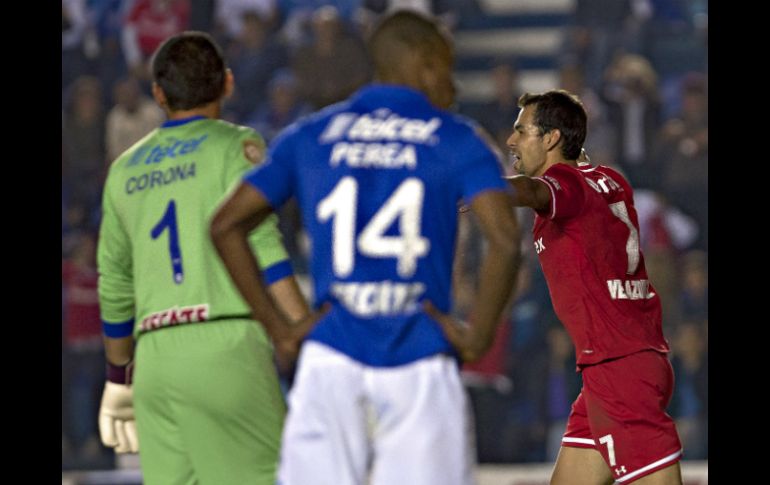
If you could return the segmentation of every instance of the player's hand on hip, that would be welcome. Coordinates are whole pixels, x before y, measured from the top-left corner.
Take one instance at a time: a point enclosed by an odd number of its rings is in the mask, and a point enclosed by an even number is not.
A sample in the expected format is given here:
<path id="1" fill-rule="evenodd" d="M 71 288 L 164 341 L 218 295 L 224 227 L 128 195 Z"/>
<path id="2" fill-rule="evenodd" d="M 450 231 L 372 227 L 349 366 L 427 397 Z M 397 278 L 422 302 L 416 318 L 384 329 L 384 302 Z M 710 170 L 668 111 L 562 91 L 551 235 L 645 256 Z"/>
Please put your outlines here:
<path id="1" fill-rule="evenodd" d="M 274 342 L 279 362 L 286 364 L 293 362 L 297 359 L 302 341 L 315 326 L 319 320 L 327 314 L 331 308 L 331 304 L 326 301 L 319 309 L 308 314 L 302 319 L 292 324 L 284 329 Z"/>
<path id="2" fill-rule="evenodd" d="M 455 348 L 464 362 L 472 362 L 477 360 L 485 353 L 486 349 L 474 331 L 472 326 L 438 310 L 428 299 L 423 302 L 423 308 L 426 313 L 440 325 L 447 339 Z"/>
<path id="3" fill-rule="evenodd" d="M 106 381 L 99 412 L 99 427 L 102 443 L 107 447 L 114 448 L 117 453 L 137 453 L 139 448 L 134 415 L 132 386 Z"/>

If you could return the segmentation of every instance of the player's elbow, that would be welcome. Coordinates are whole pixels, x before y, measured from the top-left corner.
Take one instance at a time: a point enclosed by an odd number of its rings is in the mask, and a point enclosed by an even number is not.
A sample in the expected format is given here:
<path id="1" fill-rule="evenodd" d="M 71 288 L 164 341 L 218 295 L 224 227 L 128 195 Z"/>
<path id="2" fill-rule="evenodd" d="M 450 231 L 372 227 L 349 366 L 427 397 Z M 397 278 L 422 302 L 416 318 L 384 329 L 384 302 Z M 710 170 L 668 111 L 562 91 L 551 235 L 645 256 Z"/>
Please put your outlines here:
<path id="1" fill-rule="evenodd" d="M 237 226 L 221 209 L 213 217 L 209 227 L 209 233 L 214 246 L 220 251 L 229 237 L 230 237 L 235 233 Z"/>

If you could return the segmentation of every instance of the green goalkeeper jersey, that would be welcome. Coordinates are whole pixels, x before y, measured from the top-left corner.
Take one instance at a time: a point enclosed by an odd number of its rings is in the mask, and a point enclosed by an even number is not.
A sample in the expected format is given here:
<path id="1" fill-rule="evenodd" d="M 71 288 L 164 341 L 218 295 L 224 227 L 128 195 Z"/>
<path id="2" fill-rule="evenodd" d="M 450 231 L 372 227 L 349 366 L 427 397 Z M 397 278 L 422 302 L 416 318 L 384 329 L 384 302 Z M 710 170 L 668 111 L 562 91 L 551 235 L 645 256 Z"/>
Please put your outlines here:
<path id="1" fill-rule="evenodd" d="M 244 172 L 262 160 L 265 142 L 254 130 L 224 121 L 198 117 L 169 121 L 149 134 L 116 159 L 110 168 L 103 193 L 103 210 L 98 253 L 100 310 L 107 337 L 120 338 L 167 326 L 232 318 L 249 318 L 250 310 L 232 282 L 209 237 L 209 223 L 214 211 L 226 193 L 235 187 Z M 291 267 L 273 214 L 251 234 L 250 241 L 268 284 L 291 274 Z"/>

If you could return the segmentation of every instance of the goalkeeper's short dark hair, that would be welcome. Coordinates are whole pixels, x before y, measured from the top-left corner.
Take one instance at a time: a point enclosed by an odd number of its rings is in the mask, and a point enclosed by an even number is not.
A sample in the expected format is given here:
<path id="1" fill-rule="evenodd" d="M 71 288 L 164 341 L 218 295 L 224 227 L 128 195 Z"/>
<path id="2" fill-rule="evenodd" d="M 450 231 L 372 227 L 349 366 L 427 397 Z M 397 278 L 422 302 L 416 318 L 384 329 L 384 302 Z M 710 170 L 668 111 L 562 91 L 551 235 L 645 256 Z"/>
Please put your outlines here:
<path id="1" fill-rule="evenodd" d="M 164 41 L 156 51 L 152 59 L 152 69 L 153 79 L 163 91 L 167 100 L 168 108 L 173 111 L 193 109 L 218 100 L 224 93 L 226 74 L 226 68 L 222 49 L 208 33 L 195 31 L 188 31 L 173 36 Z"/>

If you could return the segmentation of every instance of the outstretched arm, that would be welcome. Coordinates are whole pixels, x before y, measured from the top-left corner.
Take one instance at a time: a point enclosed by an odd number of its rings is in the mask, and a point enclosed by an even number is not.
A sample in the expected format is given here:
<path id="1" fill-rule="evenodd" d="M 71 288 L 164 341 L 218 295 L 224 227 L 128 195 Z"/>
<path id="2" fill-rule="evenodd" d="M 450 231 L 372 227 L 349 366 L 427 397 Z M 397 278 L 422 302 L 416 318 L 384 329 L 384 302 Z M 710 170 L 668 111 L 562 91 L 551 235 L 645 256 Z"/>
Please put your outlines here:
<path id="1" fill-rule="evenodd" d="M 545 211 L 549 210 L 551 202 L 551 192 L 544 182 L 524 175 L 516 175 L 514 176 L 505 177 L 506 180 L 513 189 L 511 197 L 512 205 L 518 207 L 529 207 L 539 212 Z"/>
<path id="2" fill-rule="evenodd" d="M 529 207 L 539 212 L 545 212 L 549 210 L 552 202 L 552 193 L 544 181 L 524 175 L 505 176 L 504 178 L 514 190 L 511 198 L 514 206 L 519 207 Z M 581 152 L 577 160 L 578 164 L 590 164 L 590 160 L 584 148 Z"/>

